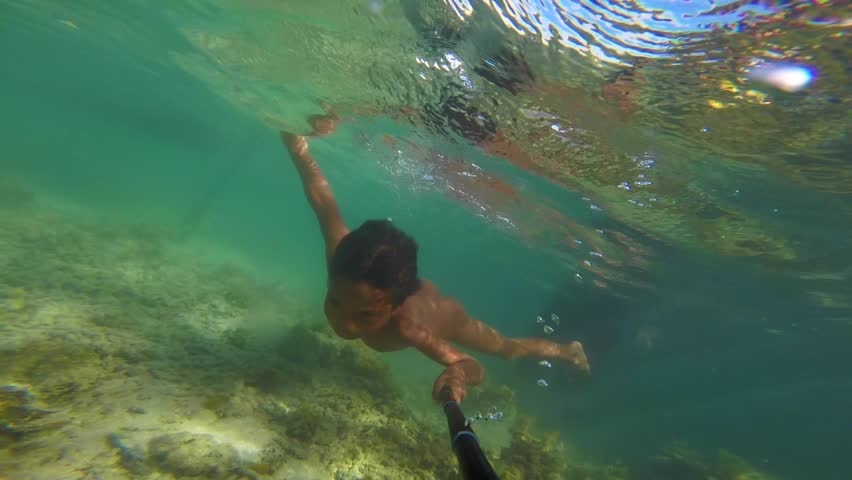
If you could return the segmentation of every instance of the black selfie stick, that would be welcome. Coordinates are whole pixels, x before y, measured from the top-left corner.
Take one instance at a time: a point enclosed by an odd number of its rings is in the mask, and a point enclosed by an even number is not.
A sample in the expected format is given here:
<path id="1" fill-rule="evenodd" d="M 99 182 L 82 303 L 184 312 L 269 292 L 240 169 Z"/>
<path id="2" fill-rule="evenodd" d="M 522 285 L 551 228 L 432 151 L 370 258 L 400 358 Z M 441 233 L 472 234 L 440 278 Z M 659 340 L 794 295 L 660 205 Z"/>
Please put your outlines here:
<path id="1" fill-rule="evenodd" d="M 471 427 L 467 423 L 458 403 L 452 399 L 452 393 L 449 385 L 444 385 L 439 393 L 439 398 L 444 404 L 444 410 L 447 418 L 452 448 L 456 455 L 462 477 L 466 480 L 500 480 L 491 466 L 480 447 L 478 439 Z"/>

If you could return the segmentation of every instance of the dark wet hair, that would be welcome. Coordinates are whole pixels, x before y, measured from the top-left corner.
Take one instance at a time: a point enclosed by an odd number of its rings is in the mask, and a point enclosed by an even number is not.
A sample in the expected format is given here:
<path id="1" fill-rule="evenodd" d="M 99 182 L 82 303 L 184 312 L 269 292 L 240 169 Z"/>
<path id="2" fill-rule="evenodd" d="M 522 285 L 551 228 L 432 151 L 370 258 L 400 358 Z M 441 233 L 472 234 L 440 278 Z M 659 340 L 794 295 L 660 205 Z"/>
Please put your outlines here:
<path id="1" fill-rule="evenodd" d="M 418 246 L 414 239 L 394 226 L 390 220 L 369 220 L 345 236 L 338 245 L 331 260 L 330 273 L 355 281 L 362 281 L 376 288 L 390 291 L 394 305 L 398 305 L 420 288 L 421 282 L 418 276 L 417 261 Z"/>

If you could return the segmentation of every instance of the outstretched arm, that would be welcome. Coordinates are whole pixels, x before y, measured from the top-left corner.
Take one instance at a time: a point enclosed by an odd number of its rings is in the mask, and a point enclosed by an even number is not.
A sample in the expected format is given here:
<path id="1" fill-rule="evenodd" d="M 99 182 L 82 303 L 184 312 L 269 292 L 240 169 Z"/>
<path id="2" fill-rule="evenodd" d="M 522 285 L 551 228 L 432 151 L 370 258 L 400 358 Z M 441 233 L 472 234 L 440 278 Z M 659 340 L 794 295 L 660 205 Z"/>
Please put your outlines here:
<path id="1" fill-rule="evenodd" d="M 287 147 L 294 165 L 300 176 L 306 197 L 315 213 L 320 225 L 326 248 L 326 260 L 330 261 L 338 243 L 349 231 L 342 219 L 335 198 L 328 182 L 317 163 L 308 153 L 308 143 L 306 137 L 284 132 L 280 132 L 282 140 Z"/>
<path id="2" fill-rule="evenodd" d="M 439 392 L 444 385 L 450 385 L 455 400 L 461 402 L 466 395 L 467 385 L 477 385 L 483 381 L 485 374 L 484 369 L 480 363 L 468 355 L 452 347 L 448 342 L 437 336 L 428 328 L 417 323 L 413 322 L 401 326 L 402 334 L 413 346 L 433 360 L 445 366 L 445 369 L 433 385 L 433 398 L 437 401 L 439 397 Z"/>

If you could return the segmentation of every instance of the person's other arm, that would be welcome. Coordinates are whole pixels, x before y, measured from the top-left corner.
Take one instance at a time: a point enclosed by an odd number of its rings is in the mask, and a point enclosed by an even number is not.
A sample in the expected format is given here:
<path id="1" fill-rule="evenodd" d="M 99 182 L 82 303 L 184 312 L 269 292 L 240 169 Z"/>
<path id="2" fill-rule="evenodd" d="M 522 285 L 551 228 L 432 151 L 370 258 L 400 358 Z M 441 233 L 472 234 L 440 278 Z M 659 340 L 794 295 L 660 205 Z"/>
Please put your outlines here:
<path id="1" fill-rule="evenodd" d="M 307 138 L 303 136 L 281 132 L 281 137 L 289 152 L 293 163 L 299 173 L 306 197 L 319 222 L 326 247 L 326 258 L 329 263 L 339 241 L 350 231 L 344 223 L 338 208 L 336 200 L 328 182 L 317 162 L 309 155 Z"/>
<path id="2" fill-rule="evenodd" d="M 437 336 L 427 327 L 415 322 L 411 322 L 401 326 L 401 333 L 413 346 L 433 360 L 445 366 L 445 369 L 435 382 L 433 386 L 433 398 L 437 401 L 439 397 L 439 392 L 444 385 L 450 386 L 454 400 L 461 402 L 467 394 L 467 386 L 480 384 L 485 378 L 485 370 L 479 362 L 465 353 L 454 348 L 448 342 Z"/>

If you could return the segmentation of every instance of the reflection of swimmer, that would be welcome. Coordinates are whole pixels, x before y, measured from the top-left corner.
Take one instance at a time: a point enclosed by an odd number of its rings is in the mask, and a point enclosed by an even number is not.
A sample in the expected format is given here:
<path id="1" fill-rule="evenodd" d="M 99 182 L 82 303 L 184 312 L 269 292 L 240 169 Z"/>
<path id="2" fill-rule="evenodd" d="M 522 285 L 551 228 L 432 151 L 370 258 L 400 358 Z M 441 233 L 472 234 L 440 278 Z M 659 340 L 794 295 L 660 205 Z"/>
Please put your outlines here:
<path id="1" fill-rule="evenodd" d="M 565 112 L 565 117 L 598 125 L 601 132 L 610 132 L 612 123 L 623 123 L 635 112 L 636 105 L 633 99 L 635 93 L 634 68 L 621 72 L 602 86 L 601 95 L 605 100 L 618 105 L 618 112 L 610 114 L 580 89 L 538 79 L 522 53 L 504 42 L 491 54 L 485 55 L 473 69 L 475 73 L 492 84 L 514 95 L 540 101 L 534 103 Z M 438 107 L 426 112 L 408 112 L 421 116 L 440 131 L 445 124 L 462 137 L 491 154 L 500 157 L 521 168 L 539 174 L 549 173 L 501 130 L 493 118 L 471 104 L 465 94 L 447 97 Z M 454 52 L 463 40 L 477 34 L 471 23 L 459 20 L 452 10 L 439 2 L 425 2 L 418 0 L 401 0 L 403 13 L 419 37 L 418 45 L 425 50 L 439 53 Z M 540 137 L 550 132 L 533 132 L 533 137 Z M 477 44 L 483 49 L 489 49 L 481 39 Z"/>
<path id="2" fill-rule="evenodd" d="M 379 351 L 391 351 L 413 347 L 446 367 L 434 384 L 433 395 L 437 400 L 438 391 L 445 385 L 449 385 L 456 400 L 464 399 L 467 386 L 480 383 L 484 377 L 484 369 L 476 360 L 455 348 L 450 342 L 486 353 L 512 359 L 530 356 L 566 360 L 585 371 L 589 368 L 581 345 L 577 341 L 562 345 L 538 338 L 511 339 L 466 313 L 460 302 L 440 294 L 436 286 L 418 277 L 417 254 L 418 247 L 415 241 L 387 220 L 370 220 L 351 232 L 344 222 L 331 189 L 319 166 L 308 152 L 308 143 L 306 137 L 281 132 L 282 139 L 301 178 L 307 200 L 316 214 L 325 243 L 328 275 L 328 288 L 324 308 L 325 314 L 336 334 L 345 339 L 360 339 L 368 346 Z M 326 116 L 311 120 L 317 134 L 333 131 L 334 121 Z"/>
<path id="3" fill-rule="evenodd" d="M 435 131 L 443 131 L 446 125 L 454 132 L 472 144 L 481 148 L 486 152 L 501 158 L 520 168 L 540 174 L 544 172 L 533 159 L 517 144 L 508 139 L 491 116 L 472 105 L 468 99 L 461 95 L 453 95 L 443 100 L 440 105 L 436 106 L 427 105 L 423 112 L 411 112 Z"/>
<path id="4" fill-rule="evenodd" d="M 566 118 L 605 134 L 612 131 L 612 125 L 624 124 L 637 109 L 634 99 L 635 93 L 635 67 L 618 72 L 602 86 L 601 97 L 618 107 L 617 112 L 606 108 L 582 89 L 537 79 L 535 75 L 521 53 L 505 45 L 495 54 L 484 58 L 473 70 L 484 79 L 516 96 L 522 96 L 536 104 L 545 105 L 557 112 L 564 111 Z M 545 176 L 549 171 L 535 158 L 510 139 L 493 117 L 474 105 L 466 91 L 449 95 L 437 105 L 427 105 L 422 112 L 408 109 L 405 113 L 408 118 L 418 118 L 434 130 L 445 133 L 447 128 L 488 153 L 506 160 L 519 168 Z M 549 123 L 539 131 L 532 132 L 531 137 L 538 138 L 552 134 L 552 127 Z"/>
<path id="5" fill-rule="evenodd" d="M 394 153 L 424 161 L 429 167 L 430 182 L 435 182 L 442 193 L 471 206 L 476 214 L 484 216 L 495 223 L 502 225 L 508 222 L 514 232 L 538 247 L 542 247 L 541 239 L 556 243 L 564 253 L 568 249 L 582 253 L 578 259 L 571 255 L 570 260 L 579 262 L 581 268 L 595 275 L 587 279 L 590 284 L 606 289 L 610 284 L 639 286 L 635 279 L 630 279 L 627 272 L 622 272 L 620 267 L 643 268 L 648 252 L 620 232 L 612 230 L 606 233 L 578 223 L 559 210 L 537 202 L 530 202 L 510 185 L 467 162 L 418 145 L 406 139 L 385 135 L 382 140 Z M 551 321 L 558 325 L 559 317 L 551 314 Z M 543 324 L 545 320 L 539 316 L 539 321 Z"/>
<path id="6" fill-rule="evenodd" d="M 459 158 L 452 157 L 431 149 L 422 147 L 406 139 L 384 135 L 383 142 L 395 151 L 399 151 L 402 144 L 418 158 L 425 160 L 433 170 L 433 174 L 441 180 L 446 186 L 445 192 L 467 203 L 473 203 L 476 207 L 490 211 L 499 206 L 505 206 L 507 202 L 515 204 L 521 201 L 518 193 L 512 186 L 496 177 L 488 174 L 478 167 Z"/>
<path id="7" fill-rule="evenodd" d="M 604 83 L 602 87 L 602 94 L 603 98 L 616 103 L 623 114 L 629 116 L 637 110 L 637 106 L 635 102 L 636 86 L 635 79 L 636 67 L 619 71 Z"/>
<path id="8" fill-rule="evenodd" d="M 506 90 L 514 96 L 533 95 L 543 92 L 557 94 L 561 93 L 575 97 L 585 95 L 580 90 L 572 89 L 561 84 L 539 80 L 534 75 L 523 54 L 507 46 L 503 46 L 495 55 L 487 57 L 473 70 L 478 74 L 495 85 Z M 601 96 L 606 100 L 617 103 L 623 113 L 628 114 L 632 113 L 637 109 L 632 97 L 636 94 L 635 76 L 637 65 L 617 72 L 604 83 L 601 90 Z"/>
<path id="9" fill-rule="evenodd" d="M 562 212 L 543 203 L 527 201 L 514 187 L 467 162 L 399 137 L 384 135 L 381 140 L 393 153 L 423 163 L 428 169 L 429 182 L 437 186 L 437 190 L 472 207 L 475 213 L 483 216 L 499 225 L 508 224 L 518 234 L 538 247 L 542 246 L 541 239 L 556 243 L 561 251 L 572 250 L 585 251 L 580 259 L 581 267 L 600 278 L 618 284 L 625 282 L 613 268 L 624 266 L 642 266 L 642 257 L 648 254 L 628 245 L 623 245 L 626 236 L 616 231 L 609 232 L 606 236 L 569 218 Z M 589 278 L 592 284 L 603 287 L 604 283 L 595 278 Z M 623 259 L 618 253 L 622 245 L 629 256 Z M 551 321 L 558 325 L 559 317 L 551 314 Z M 544 318 L 538 317 L 541 324 L 545 323 Z M 611 253 L 605 255 L 605 250 Z"/>

